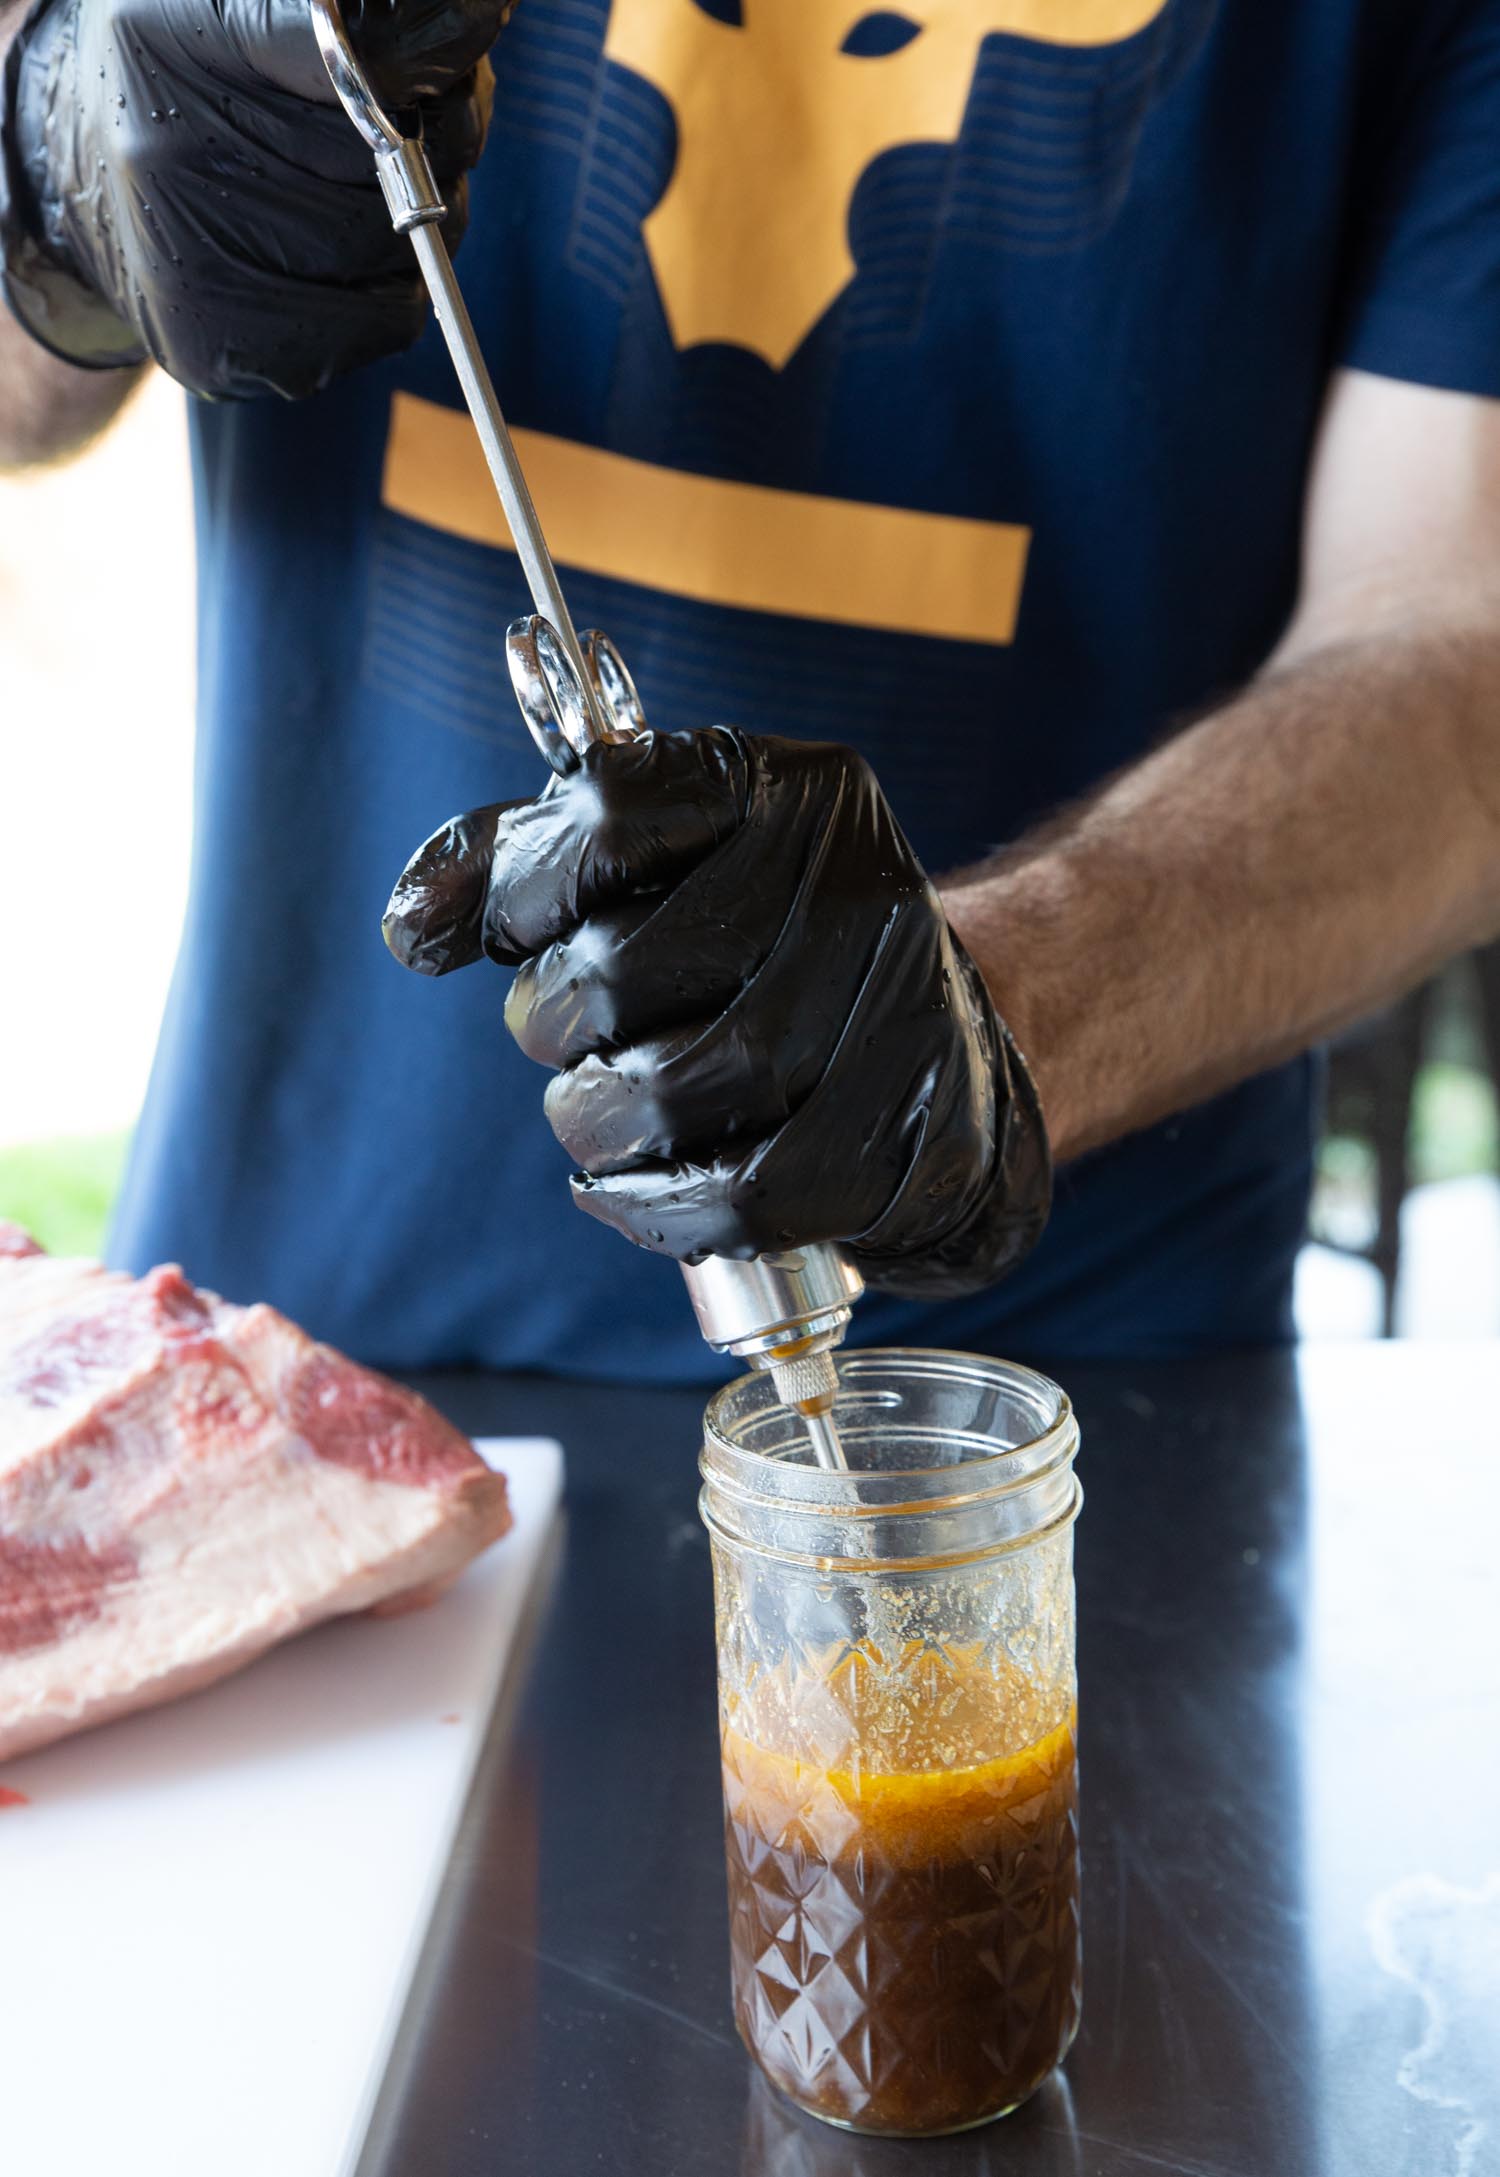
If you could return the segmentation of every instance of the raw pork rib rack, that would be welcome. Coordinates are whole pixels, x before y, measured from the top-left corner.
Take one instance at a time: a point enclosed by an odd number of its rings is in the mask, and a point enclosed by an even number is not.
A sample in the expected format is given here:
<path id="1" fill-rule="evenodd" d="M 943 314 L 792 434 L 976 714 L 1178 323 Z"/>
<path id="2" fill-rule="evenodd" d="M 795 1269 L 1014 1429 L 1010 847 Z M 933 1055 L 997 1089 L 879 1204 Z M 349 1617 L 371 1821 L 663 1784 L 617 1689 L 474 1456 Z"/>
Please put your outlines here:
<path id="1" fill-rule="evenodd" d="M 17 1226 L 0 1224 L 0 1759 L 206 1684 L 315 1622 L 342 1613 L 411 1607 L 432 1598 L 510 1524 L 505 1482 L 423 1400 L 316 1343 L 269 1306 L 236 1307 L 195 1289 L 171 1266 L 135 1280 L 87 1261 L 48 1257 Z"/>

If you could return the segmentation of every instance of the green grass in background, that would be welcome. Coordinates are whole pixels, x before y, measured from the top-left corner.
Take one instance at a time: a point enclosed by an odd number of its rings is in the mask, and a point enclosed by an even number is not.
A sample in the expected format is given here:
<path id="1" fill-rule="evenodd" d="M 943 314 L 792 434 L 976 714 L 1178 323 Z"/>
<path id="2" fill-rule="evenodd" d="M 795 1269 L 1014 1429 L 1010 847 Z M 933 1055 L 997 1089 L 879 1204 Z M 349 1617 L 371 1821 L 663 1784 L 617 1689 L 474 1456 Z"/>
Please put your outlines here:
<path id="1" fill-rule="evenodd" d="M 0 1220 L 11 1220 L 25 1227 L 50 1253 L 96 1255 L 101 1252 L 106 1221 L 119 1181 L 129 1135 L 122 1133 L 99 1137 L 73 1138 L 0 1149 Z"/>
<path id="2" fill-rule="evenodd" d="M 1487 1075 L 1472 1067 L 1436 1059 L 1422 1066 L 1415 1085 L 1411 1137 L 1412 1174 L 1414 1183 L 1456 1178 L 1500 1169 L 1500 1133 L 1494 1092 Z"/>

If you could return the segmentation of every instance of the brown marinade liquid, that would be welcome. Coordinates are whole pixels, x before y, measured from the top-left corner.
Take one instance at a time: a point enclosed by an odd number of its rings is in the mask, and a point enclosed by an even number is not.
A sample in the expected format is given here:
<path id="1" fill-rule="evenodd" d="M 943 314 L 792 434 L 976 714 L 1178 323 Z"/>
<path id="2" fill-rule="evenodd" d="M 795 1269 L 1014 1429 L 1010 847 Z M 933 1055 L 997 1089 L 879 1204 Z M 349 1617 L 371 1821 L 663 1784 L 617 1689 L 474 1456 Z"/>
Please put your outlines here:
<path id="1" fill-rule="evenodd" d="M 1063 2058 L 1077 2028 L 1080 2000 L 1077 1786 L 1072 1717 L 1026 1750 L 978 1765 L 853 1775 L 820 1770 L 764 1750 L 726 1727 L 723 1745 L 732 1960 L 737 2026 L 771 2081 L 796 2102 L 824 2118 L 876 2133 L 921 2134 L 958 2129 L 1001 2114 L 1027 2097 Z"/>

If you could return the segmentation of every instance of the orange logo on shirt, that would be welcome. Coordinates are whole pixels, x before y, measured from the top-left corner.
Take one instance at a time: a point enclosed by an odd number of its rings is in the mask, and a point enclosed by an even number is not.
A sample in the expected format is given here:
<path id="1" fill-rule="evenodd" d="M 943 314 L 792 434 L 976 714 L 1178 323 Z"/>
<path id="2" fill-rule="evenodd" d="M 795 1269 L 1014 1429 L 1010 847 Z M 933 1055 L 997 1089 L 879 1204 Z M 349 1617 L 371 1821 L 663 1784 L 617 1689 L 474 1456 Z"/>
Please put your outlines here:
<path id="1" fill-rule="evenodd" d="M 673 176 L 642 230 L 676 345 L 723 341 L 749 349 L 781 368 L 856 270 L 847 239 L 848 212 L 859 177 L 877 155 L 898 145 L 957 138 L 982 39 L 1001 33 L 1056 46 L 1103 46 L 1124 41 L 1162 14 L 1170 0 L 894 0 L 890 10 L 852 0 L 741 0 L 742 21 L 725 23 L 691 0 L 613 0 L 604 54 L 654 84 L 674 110 L 678 142 Z M 898 48 L 876 56 L 843 50 L 853 30 L 872 15 L 897 16 L 912 33 Z"/>

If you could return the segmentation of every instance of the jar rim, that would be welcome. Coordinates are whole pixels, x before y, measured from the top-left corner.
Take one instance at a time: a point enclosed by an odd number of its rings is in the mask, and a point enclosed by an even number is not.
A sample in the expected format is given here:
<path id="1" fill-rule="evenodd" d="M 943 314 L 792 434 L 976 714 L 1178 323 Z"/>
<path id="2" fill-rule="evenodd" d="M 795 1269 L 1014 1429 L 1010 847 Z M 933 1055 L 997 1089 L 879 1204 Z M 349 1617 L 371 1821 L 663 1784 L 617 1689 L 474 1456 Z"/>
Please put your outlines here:
<path id="1" fill-rule="evenodd" d="M 867 1347 L 839 1354 L 840 1378 L 885 1370 L 913 1377 L 969 1374 L 996 1387 L 1043 1391 L 1055 1409 L 1046 1425 L 1022 1440 L 942 1468 L 930 1465 L 850 1470 L 847 1474 L 756 1451 L 736 1440 L 722 1426 L 722 1408 L 755 1377 L 741 1375 L 715 1393 L 704 1412 L 704 1449 L 700 1463 L 705 1479 L 721 1490 L 731 1474 L 742 1486 L 756 1474 L 774 1468 L 783 1486 L 794 1478 L 816 1487 L 796 1490 L 799 1511 L 822 1508 L 844 1519 L 932 1511 L 936 1500 L 918 1494 L 908 1500 L 859 1501 L 858 1486 L 877 1479 L 883 1484 L 941 1477 L 947 1482 L 942 1501 L 956 1503 L 1028 1489 L 1076 1454 L 1080 1429 L 1070 1397 L 1053 1379 L 1025 1365 L 951 1348 Z M 718 1471 L 710 1472 L 711 1454 Z"/>
<path id="2" fill-rule="evenodd" d="M 1069 1475 L 1067 1497 L 1040 1524 L 969 1547 L 903 1556 L 883 1553 L 876 1557 L 783 1547 L 736 1531 L 716 1515 L 708 1483 L 699 1494 L 699 1514 L 714 1544 L 739 1556 L 749 1556 L 799 1567 L 816 1566 L 820 1571 L 852 1573 L 869 1580 L 908 1579 L 926 1573 L 946 1573 L 1028 1551 L 1073 1525 L 1083 1505 L 1083 1490 L 1075 1475 Z M 798 1510 L 816 1514 L 826 1508 L 799 1505 Z"/>

